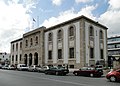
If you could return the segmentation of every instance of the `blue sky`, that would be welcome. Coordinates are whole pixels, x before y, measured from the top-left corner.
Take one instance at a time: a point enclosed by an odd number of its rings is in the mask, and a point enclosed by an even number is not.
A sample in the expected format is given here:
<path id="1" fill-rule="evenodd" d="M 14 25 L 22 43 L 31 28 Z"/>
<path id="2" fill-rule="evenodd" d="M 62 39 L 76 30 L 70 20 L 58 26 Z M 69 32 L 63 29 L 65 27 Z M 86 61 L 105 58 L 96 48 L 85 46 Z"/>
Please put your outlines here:
<path id="1" fill-rule="evenodd" d="M 108 27 L 108 37 L 120 35 L 120 28 L 119 30 L 120 24 L 120 5 L 119 0 L 0 0 L 0 25 L 1 23 L 0 30 L 0 40 L 1 38 L 0 45 L 0 52 L 10 52 L 10 42 L 17 39 L 22 37 L 23 34 L 34 29 L 38 27 L 43 26 L 49 27 L 60 23 L 71 19 L 79 16 L 84 15 Z M 36 22 L 33 21 L 33 17 L 36 21 Z"/>
<path id="2" fill-rule="evenodd" d="M 75 11 L 76 13 L 80 11 L 81 9 L 87 7 L 85 6 L 90 6 L 94 5 L 92 6 L 98 5 L 97 10 L 96 8 L 93 12 L 93 15 L 98 17 L 107 10 L 108 5 L 108 1 L 104 1 L 104 0 L 101 2 L 101 0 L 94 0 L 94 1 L 92 0 L 85 3 L 86 2 L 82 3 L 84 2 L 75 2 L 75 0 L 61 0 L 61 4 L 57 4 L 56 2 L 56 4 L 51 1 L 53 0 L 38 0 L 38 4 L 37 2 L 36 7 L 35 9 L 32 9 L 32 16 L 36 19 L 37 19 L 39 15 L 39 24 L 41 24 L 45 21 L 44 20 L 51 18 L 49 17 L 55 17 L 59 16 L 59 13 L 64 12 L 71 9 L 74 9 L 74 13 Z"/>

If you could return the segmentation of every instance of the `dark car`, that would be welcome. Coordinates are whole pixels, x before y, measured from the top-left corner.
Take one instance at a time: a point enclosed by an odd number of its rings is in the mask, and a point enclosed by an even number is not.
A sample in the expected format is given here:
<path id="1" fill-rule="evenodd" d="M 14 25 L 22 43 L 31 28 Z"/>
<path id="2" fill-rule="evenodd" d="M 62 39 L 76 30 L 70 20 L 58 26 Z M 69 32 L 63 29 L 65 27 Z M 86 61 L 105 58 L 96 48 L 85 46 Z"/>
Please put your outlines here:
<path id="1" fill-rule="evenodd" d="M 106 75 L 106 78 L 112 82 L 119 81 L 120 81 L 120 69 L 115 70 L 111 71 Z"/>
<path id="2" fill-rule="evenodd" d="M 52 67 L 47 70 L 45 70 L 45 74 L 49 74 L 58 75 L 65 75 L 69 73 L 69 70 L 64 67 Z"/>
<path id="3" fill-rule="evenodd" d="M 101 77 L 103 74 L 103 70 L 102 69 L 98 69 L 93 67 L 84 67 L 78 70 L 75 70 L 73 73 L 74 75 L 79 76 L 84 76 L 97 77 Z"/>

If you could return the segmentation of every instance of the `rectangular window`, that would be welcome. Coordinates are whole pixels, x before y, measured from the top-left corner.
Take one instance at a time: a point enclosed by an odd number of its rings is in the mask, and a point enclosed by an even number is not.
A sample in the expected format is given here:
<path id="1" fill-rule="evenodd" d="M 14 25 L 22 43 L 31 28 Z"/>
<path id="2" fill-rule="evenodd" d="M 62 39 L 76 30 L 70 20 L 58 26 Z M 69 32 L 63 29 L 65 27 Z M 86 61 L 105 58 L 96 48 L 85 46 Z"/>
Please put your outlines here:
<path id="1" fill-rule="evenodd" d="M 12 49 L 14 52 L 14 45 L 13 43 Z"/>
<path id="2" fill-rule="evenodd" d="M 90 48 L 90 58 L 94 58 L 94 48 Z"/>
<path id="3" fill-rule="evenodd" d="M 58 59 L 62 59 L 62 49 L 58 49 Z"/>
<path id="4" fill-rule="evenodd" d="M 12 61 L 14 61 L 14 54 L 12 57 Z"/>
<path id="5" fill-rule="evenodd" d="M 16 54 L 16 62 L 18 60 L 18 56 Z"/>
<path id="6" fill-rule="evenodd" d="M 28 40 L 27 39 L 25 45 L 27 48 L 28 44 Z"/>
<path id="7" fill-rule="evenodd" d="M 100 50 L 101 55 L 101 59 L 103 59 L 103 49 Z"/>
<path id="8" fill-rule="evenodd" d="M 49 51 L 48 54 L 48 59 L 51 60 L 52 58 L 52 51 Z"/>
<path id="9" fill-rule="evenodd" d="M 20 53 L 20 62 L 22 59 L 22 55 Z"/>
<path id="10" fill-rule="evenodd" d="M 69 48 L 69 51 L 70 55 L 69 53 L 70 57 L 70 58 L 74 58 L 74 48 Z"/>

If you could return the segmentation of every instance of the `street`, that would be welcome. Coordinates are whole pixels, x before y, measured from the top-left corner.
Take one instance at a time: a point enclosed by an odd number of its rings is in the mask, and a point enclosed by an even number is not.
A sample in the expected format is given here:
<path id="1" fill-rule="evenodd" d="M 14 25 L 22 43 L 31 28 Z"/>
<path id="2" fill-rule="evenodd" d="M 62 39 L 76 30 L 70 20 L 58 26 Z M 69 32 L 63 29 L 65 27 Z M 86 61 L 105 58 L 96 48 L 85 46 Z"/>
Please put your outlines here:
<path id="1" fill-rule="evenodd" d="M 120 86 L 120 83 L 114 82 L 116 83 L 110 82 L 108 80 L 107 81 L 105 77 L 95 78 L 87 77 L 77 76 L 72 75 L 74 74 L 69 74 L 66 76 L 60 76 L 50 75 L 46 75 L 43 73 L 32 72 L 22 71 L 5 70 L 1 70 L 0 68 L 0 86 Z"/>

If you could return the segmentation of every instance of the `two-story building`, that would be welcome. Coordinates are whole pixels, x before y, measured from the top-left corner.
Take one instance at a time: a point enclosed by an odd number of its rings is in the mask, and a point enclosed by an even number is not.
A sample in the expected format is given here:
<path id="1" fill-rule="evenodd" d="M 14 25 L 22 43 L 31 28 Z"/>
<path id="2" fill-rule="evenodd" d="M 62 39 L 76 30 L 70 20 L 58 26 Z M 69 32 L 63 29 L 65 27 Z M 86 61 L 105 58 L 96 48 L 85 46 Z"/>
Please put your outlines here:
<path id="1" fill-rule="evenodd" d="M 11 65 L 16 65 L 20 63 L 22 63 L 23 58 L 22 57 L 22 42 L 23 42 L 22 38 L 15 40 L 11 42 L 11 58 L 10 62 L 11 60 Z"/>
<path id="2" fill-rule="evenodd" d="M 75 18 L 56 25 L 48 28 L 42 27 L 36 29 L 27 33 L 23 34 L 22 42 L 23 40 L 22 47 L 22 53 L 23 63 L 27 64 L 28 65 L 60 65 L 67 65 L 71 68 L 79 68 L 85 66 L 89 66 L 99 64 L 105 65 L 105 63 L 107 59 L 107 27 L 106 27 L 103 25 L 84 16 L 80 16 Z M 13 47 L 14 46 L 11 46 L 11 50 Z"/>
<path id="3" fill-rule="evenodd" d="M 23 50 L 22 56 L 23 54 L 24 62 L 23 63 L 29 66 L 34 65 L 40 65 L 40 66 L 44 65 L 44 31 L 45 27 L 41 27 L 39 28 L 38 28 L 34 30 L 27 33 L 23 34 L 23 45 L 22 52 Z"/>
<path id="4" fill-rule="evenodd" d="M 45 64 L 50 65 L 61 65 L 66 64 L 71 68 L 79 68 L 85 66 L 89 66 L 99 64 L 105 65 L 105 63 L 107 56 L 107 28 L 104 26 L 84 16 L 80 16 L 80 17 L 75 18 L 57 25 L 51 27 L 46 29 L 45 32 L 45 41 L 44 39 L 45 47 Z"/>

